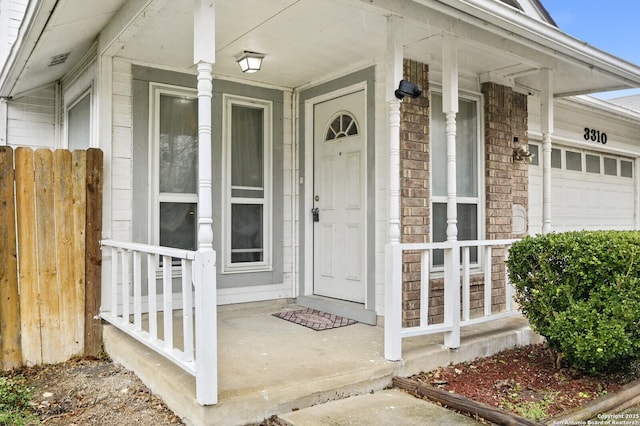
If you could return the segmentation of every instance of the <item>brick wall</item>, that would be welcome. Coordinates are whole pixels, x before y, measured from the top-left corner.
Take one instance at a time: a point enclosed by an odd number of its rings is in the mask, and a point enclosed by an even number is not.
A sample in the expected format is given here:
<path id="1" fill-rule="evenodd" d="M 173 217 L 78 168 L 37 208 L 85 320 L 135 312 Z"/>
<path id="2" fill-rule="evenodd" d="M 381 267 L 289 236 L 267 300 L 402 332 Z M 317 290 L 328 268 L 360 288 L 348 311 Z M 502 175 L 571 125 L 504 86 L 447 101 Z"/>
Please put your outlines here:
<path id="1" fill-rule="evenodd" d="M 486 239 L 508 239 L 513 238 L 512 228 L 513 206 L 518 204 L 528 211 L 528 171 L 526 163 L 513 162 L 513 150 L 516 144 L 527 144 L 527 100 L 526 95 L 514 92 L 511 88 L 494 83 L 484 83 L 481 88 L 485 98 L 485 162 L 486 206 Z M 494 312 L 504 310 L 505 306 L 505 265 L 500 259 L 504 258 L 504 249 L 495 249 L 492 254 L 495 260 L 492 264 L 492 303 Z"/>
<path id="2" fill-rule="evenodd" d="M 527 144 L 527 96 L 514 92 L 511 88 L 492 83 L 484 83 L 481 90 L 484 94 L 485 144 L 486 239 L 512 239 L 512 216 L 514 203 L 528 209 L 528 181 L 527 164 L 513 161 L 514 136 L 520 144 Z M 422 86 L 424 90 L 423 95 L 415 99 L 405 97 L 401 105 L 401 177 L 401 241 L 408 243 L 430 242 L 430 160 L 428 74 L 428 66 L 414 61 L 404 60 L 404 78 Z M 420 253 L 407 252 L 403 259 L 403 327 L 419 326 L 420 310 Z M 430 281 L 429 298 L 429 323 L 442 322 L 444 306 L 444 279 L 435 279 Z M 493 310 L 497 312 L 505 309 L 505 267 L 501 261 L 495 260 L 492 266 Z M 484 308 L 483 275 L 471 276 L 471 315 L 482 313 Z M 504 249 L 494 249 L 493 256 L 497 259 L 504 255 Z"/>
<path id="3" fill-rule="evenodd" d="M 429 241 L 430 227 L 429 142 L 429 108 L 428 85 L 428 66 L 414 61 L 405 60 L 403 72 L 405 79 L 420 85 L 424 90 L 422 95 L 414 100 L 406 96 L 401 103 L 400 155 L 401 203 L 401 241 L 407 243 L 424 243 Z M 403 325 L 408 327 L 419 325 L 420 308 L 420 253 L 405 253 L 403 260 Z"/>

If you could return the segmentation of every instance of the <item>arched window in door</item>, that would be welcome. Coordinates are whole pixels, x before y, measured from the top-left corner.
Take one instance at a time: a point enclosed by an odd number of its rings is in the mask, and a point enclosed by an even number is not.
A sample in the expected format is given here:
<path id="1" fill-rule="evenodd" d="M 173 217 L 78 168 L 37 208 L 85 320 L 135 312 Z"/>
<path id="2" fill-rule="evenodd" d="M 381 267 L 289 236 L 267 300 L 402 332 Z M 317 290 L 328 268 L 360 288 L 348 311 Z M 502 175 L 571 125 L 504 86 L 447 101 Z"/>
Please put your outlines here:
<path id="1" fill-rule="evenodd" d="M 346 112 L 340 112 L 331 120 L 326 132 L 325 141 L 330 141 L 341 138 L 359 134 L 358 124 L 353 116 Z"/>

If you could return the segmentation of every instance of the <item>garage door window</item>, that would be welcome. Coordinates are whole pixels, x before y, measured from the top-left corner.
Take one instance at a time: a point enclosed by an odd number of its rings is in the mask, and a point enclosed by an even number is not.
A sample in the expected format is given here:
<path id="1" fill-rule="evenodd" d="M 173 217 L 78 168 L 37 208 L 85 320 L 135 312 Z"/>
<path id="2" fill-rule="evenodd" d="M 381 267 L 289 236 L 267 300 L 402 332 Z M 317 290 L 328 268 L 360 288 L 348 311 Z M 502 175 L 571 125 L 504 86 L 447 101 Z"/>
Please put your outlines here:
<path id="1" fill-rule="evenodd" d="M 621 175 L 622 177 L 631 178 L 633 177 L 633 163 L 630 161 L 621 160 L 620 164 L 621 170 Z"/>
<path id="2" fill-rule="evenodd" d="M 618 159 L 605 157 L 604 160 L 604 171 L 605 175 L 613 176 L 617 176 L 618 173 L 617 160 Z"/>
<path id="3" fill-rule="evenodd" d="M 562 167 L 561 160 L 562 156 L 561 155 L 561 150 L 556 148 L 552 148 L 551 155 L 551 167 L 554 168 L 560 169 Z"/>
<path id="4" fill-rule="evenodd" d="M 566 169 L 574 171 L 582 171 L 582 157 L 581 153 L 573 151 L 566 151 Z"/>
<path id="5" fill-rule="evenodd" d="M 539 149 L 538 145 L 532 144 L 531 143 L 528 147 L 529 152 L 532 154 L 531 161 L 530 165 L 534 166 L 538 166 L 540 164 L 539 153 Z"/>
<path id="6" fill-rule="evenodd" d="M 552 148 L 551 157 L 551 167 L 555 169 L 561 169 L 610 176 L 628 178 L 633 178 L 633 169 L 634 165 L 633 161 L 620 157 L 604 156 L 595 152 L 583 151 L 576 151 L 571 149 L 559 148 Z M 542 164 L 542 160 L 539 156 L 541 146 L 531 143 L 528 150 L 533 154 L 532 159 L 531 166 L 538 166 Z"/>
<path id="7" fill-rule="evenodd" d="M 601 156 L 595 155 L 586 154 L 586 171 L 589 173 L 593 173 L 600 174 L 600 160 Z"/>

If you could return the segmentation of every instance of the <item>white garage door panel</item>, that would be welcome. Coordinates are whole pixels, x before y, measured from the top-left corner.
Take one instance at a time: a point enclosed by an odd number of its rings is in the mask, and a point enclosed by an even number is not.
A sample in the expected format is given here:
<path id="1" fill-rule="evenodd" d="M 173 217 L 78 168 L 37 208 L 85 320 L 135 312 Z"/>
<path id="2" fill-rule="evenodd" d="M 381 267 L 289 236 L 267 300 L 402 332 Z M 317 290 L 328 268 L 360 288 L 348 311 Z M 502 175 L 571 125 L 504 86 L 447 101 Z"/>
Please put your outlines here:
<path id="1" fill-rule="evenodd" d="M 594 230 L 633 229 L 635 221 L 634 215 L 635 203 L 634 179 L 625 177 L 563 170 L 554 168 L 552 172 L 552 209 L 551 213 L 552 231 L 559 232 L 574 230 Z M 530 234 L 540 233 L 542 229 L 542 165 L 531 165 L 529 169 L 529 230 Z M 591 155 L 598 155 L 598 153 L 587 151 Z M 586 152 L 582 152 L 583 159 Z M 573 152 L 579 151 L 572 148 Z M 606 156 L 611 159 L 611 154 Z M 623 160 L 629 161 L 628 157 Z"/>

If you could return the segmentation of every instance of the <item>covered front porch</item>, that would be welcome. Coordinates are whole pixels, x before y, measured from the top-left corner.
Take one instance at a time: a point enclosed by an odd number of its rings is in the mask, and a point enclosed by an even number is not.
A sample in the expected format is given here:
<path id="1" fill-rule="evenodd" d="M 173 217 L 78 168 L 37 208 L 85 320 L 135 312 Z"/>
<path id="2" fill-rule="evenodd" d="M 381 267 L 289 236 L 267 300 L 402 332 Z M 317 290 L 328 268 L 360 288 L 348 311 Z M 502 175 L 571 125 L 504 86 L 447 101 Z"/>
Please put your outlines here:
<path id="1" fill-rule="evenodd" d="M 386 386 L 394 375 L 405 375 L 454 361 L 472 358 L 535 339 L 514 306 L 503 262 L 513 238 L 527 233 L 527 165 L 514 163 L 514 148 L 525 148 L 530 131 L 539 131 L 542 143 L 542 232 L 550 231 L 552 137 L 554 130 L 554 98 L 640 85 L 638 68 L 572 38 L 535 15 L 494 0 L 233 0 L 105 0 L 100 11 L 78 0 L 58 0 L 53 8 L 50 1 L 31 2 L 20 43 L 26 47 L 13 55 L 0 84 L 0 97 L 17 98 L 53 81 L 57 104 L 71 107 L 81 93 L 89 93 L 94 110 L 88 115 L 90 144 L 105 151 L 102 318 L 106 320 L 105 345 L 111 356 L 135 372 L 179 414 L 194 418 L 193 423 L 244 423 L 288 410 Z M 316 333 L 270 315 L 317 298 L 347 299 L 377 325 L 358 324 Z M 332 272 L 333 261 L 344 278 L 328 286 L 357 282 L 354 292 L 342 297 L 318 288 L 320 271 Z M 236 59 L 245 49 L 265 56 L 261 72 L 243 74 Z M 420 105 L 395 93 L 401 81 L 418 79 L 424 90 Z M 253 128 L 253 156 L 234 151 L 237 128 Z M 341 141 L 326 129 L 344 119 L 361 124 L 357 133 L 339 127 L 349 148 L 333 149 Z M 254 226 L 243 234 L 235 221 L 239 207 Z M 66 63 L 47 67 L 51 53 L 70 52 Z M 322 229 L 337 237 L 351 231 L 349 244 L 322 238 Z M 234 110 L 263 117 L 249 127 Z M 180 207 L 182 227 L 173 222 L 170 207 Z M 52 121 L 70 120 L 55 107 Z M 523 225 L 514 233 L 514 210 Z M 171 117 L 184 126 L 162 126 Z M 165 180 L 164 165 L 178 177 Z M 178 117 L 180 105 L 192 106 Z"/>
<path id="2" fill-rule="evenodd" d="M 189 424 L 243 424 L 258 422 L 275 414 L 280 414 L 329 401 L 380 390 L 389 385 L 393 376 L 403 376 L 455 362 L 472 359 L 494 353 L 502 349 L 539 341 L 540 337 L 531 331 L 525 319 L 518 316 L 469 327 L 462 331 L 460 349 L 452 351 L 442 345 L 443 334 L 404 339 L 402 362 L 387 361 L 384 356 L 384 330 L 382 325 L 372 326 L 360 323 L 329 330 L 317 331 L 285 321 L 271 314 L 302 308 L 289 298 L 276 301 L 260 302 L 222 306 L 218 308 L 218 405 L 204 406 L 197 404 L 195 378 L 163 357 L 109 325 L 105 326 L 104 335 L 105 348 L 112 358 L 132 370 L 181 417 Z M 174 342 L 180 342 L 182 338 L 182 327 L 174 327 Z"/>

